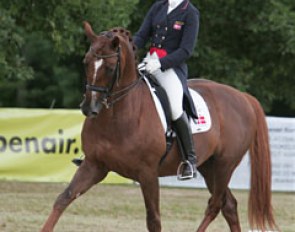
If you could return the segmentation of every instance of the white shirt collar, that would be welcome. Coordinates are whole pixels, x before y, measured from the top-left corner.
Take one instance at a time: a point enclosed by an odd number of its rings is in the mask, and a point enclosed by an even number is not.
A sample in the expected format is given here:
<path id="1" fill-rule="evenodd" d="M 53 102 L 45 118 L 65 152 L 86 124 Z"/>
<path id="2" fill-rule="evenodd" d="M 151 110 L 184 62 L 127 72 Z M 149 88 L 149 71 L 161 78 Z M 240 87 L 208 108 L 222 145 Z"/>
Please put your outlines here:
<path id="1" fill-rule="evenodd" d="M 168 13 L 167 11 L 168 14 L 173 10 L 184 1 L 182 0 L 168 0 Z"/>

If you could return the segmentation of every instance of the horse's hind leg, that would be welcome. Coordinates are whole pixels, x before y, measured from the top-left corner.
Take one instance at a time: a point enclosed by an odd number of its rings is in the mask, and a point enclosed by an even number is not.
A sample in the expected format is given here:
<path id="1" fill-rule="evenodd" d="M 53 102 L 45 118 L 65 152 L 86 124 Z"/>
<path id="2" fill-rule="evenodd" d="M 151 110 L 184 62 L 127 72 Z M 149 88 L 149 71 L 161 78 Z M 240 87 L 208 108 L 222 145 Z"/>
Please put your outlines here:
<path id="1" fill-rule="evenodd" d="M 214 220 L 220 211 L 221 207 L 221 200 L 213 197 L 213 194 L 215 191 L 213 183 L 214 183 L 214 167 L 213 169 L 214 161 L 213 159 L 210 159 L 204 163 L 200 168 L 199 166 L 199 170 L 203 176 L 207 185 L 208 189 L 212 196 L 209 198 L 207 209 L 206 209 L 204 217 L 197 230 L 197 232 L 205 232 L 210 223 Z"/>
<path id="2" fill-rule="evenodd" d="M 226 193 L 224 205 L 222 207 L 222 213 L 227 222 L 229 226 L 231 231 L 241 231 L 240 224 L 238 216 L 237 206 L 237 202 L 235 198 L 231 192 L 229 188 L 227 188 Z"/>
<path id="3" fill-rule="evenodd" d="M 62 194 L 59 195 L 55 202 L 52 210 L 46 222 L 40 232 L 52 232 L 55 225 L 63 212 L 70 203 L 82 194 L 86 192 L 89 188 L 103 179 L 107 174 L 107 170 L 104 168 L 91 163 L 85 159 L 77 171 L 71 182 Z"/>
<path id="4" fill-rule="evenodd" d="M 200 167 L 200 171 L 204 177 L 208 188 L 212 196 L 211 197 L 208 203 L 204 218 L 201 223 L 197 231 L 198 232 L 205 232 L 210 223 L 216 218 L 222 208 L 224 213 L 225 212 L 227 216 L 226 219 L 228 223 L 232 223 L 229 219 L 230 214 L 229 210 L 233 208 L 231 206 L 233 198 L 230 197 L 227 192 L 228 188 L 228 184 L 233 171 L 233 169 L 229 168 L 223 168 L 228 166 L 221 160 L 215 159 L 208 160 L 208 161 Z M 240 232 L 239 228 L 230 225 L 231 232 Z M 227 202 L 228 198 L 230 200 Z"/>

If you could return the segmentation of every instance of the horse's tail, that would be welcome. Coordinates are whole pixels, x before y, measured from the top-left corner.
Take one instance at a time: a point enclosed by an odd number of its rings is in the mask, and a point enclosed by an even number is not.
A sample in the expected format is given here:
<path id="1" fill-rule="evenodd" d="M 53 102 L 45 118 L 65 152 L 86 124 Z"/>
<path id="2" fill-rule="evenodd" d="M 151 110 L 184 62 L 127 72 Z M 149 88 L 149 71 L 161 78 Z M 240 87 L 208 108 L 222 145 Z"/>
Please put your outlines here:
<path id="1" fill-rule="evenodd" d="M 251 228 L 255 228 L 264 231 L 268 225 L 272 229 L 277 229 L 274 218 L 273 213 L 271 202 L 271 157 L 269 144 L 268 129 L 266 121 L 264 112 L 259 102 L 253 97 L 247 94 L 246 95 L 247 99 L 250 101 L 253 107 L 256 114 L 257 123 L 257 127 L 255 137 L 250 147 L 251 171 L 251 185 L 248 206 L 248 213 L 249 223 Z"/>

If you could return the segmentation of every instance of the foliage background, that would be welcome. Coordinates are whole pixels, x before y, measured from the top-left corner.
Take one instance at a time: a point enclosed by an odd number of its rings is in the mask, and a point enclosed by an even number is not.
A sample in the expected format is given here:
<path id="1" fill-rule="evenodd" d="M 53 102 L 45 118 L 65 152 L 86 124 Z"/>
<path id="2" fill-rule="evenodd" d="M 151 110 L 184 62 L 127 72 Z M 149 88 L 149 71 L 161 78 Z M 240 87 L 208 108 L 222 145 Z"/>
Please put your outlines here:
<path id="1" fill-rule="evenodd" d="M 0 107 L 77 108 L 82 98 L 84 81 L 84 69 L 82 63 L 83 56 L 89 45 L 83 33 L 82 21 L 86 20 L 90 22 L 97 33 L 115 26 L 124 26 L 134 33 L 139 27 L 145 14 L 155 0 L 66 0 L 62 1 L 56 0 L 39 1 L 35 0 L 0 0 Z M 262 104 L 267 114 L 281 116 L 295 116 L 295 2 L 291 0 L 190 0 L 200 11 L 200 31 L 197 45 L 193 55 L 188 62 L 191 77 L 200 77 L 218 81 L 248 92 L 257 97 Z"/>

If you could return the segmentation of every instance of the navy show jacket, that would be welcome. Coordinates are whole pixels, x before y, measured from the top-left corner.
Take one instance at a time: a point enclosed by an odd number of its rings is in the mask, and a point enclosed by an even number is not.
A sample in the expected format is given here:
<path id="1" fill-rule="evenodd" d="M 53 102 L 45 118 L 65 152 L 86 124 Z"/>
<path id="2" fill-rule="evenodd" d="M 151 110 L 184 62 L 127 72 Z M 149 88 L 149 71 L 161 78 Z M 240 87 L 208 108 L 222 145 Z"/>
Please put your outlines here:
<path id="1" fill-rule="evenodd" d="M 189 0 L 185 0 L 167 15 L 168 7 L 168 0 L 161 0 L 154 3 L 148 12 L 138 32 L 134 36 L 134 42 L 138 49 L 143 48 L 149 40 L 150 42 L 150 46 L 166 50 L 167 54 L 164 58 L 160 58 L 161 68 L 163 71 L 172 67 L 186 87 L 185 83 L 188 75 L 187 66 L 185 62 L 192 54 L 197 38 L 199 27 L 199 11 L 191 4 Z"/>

